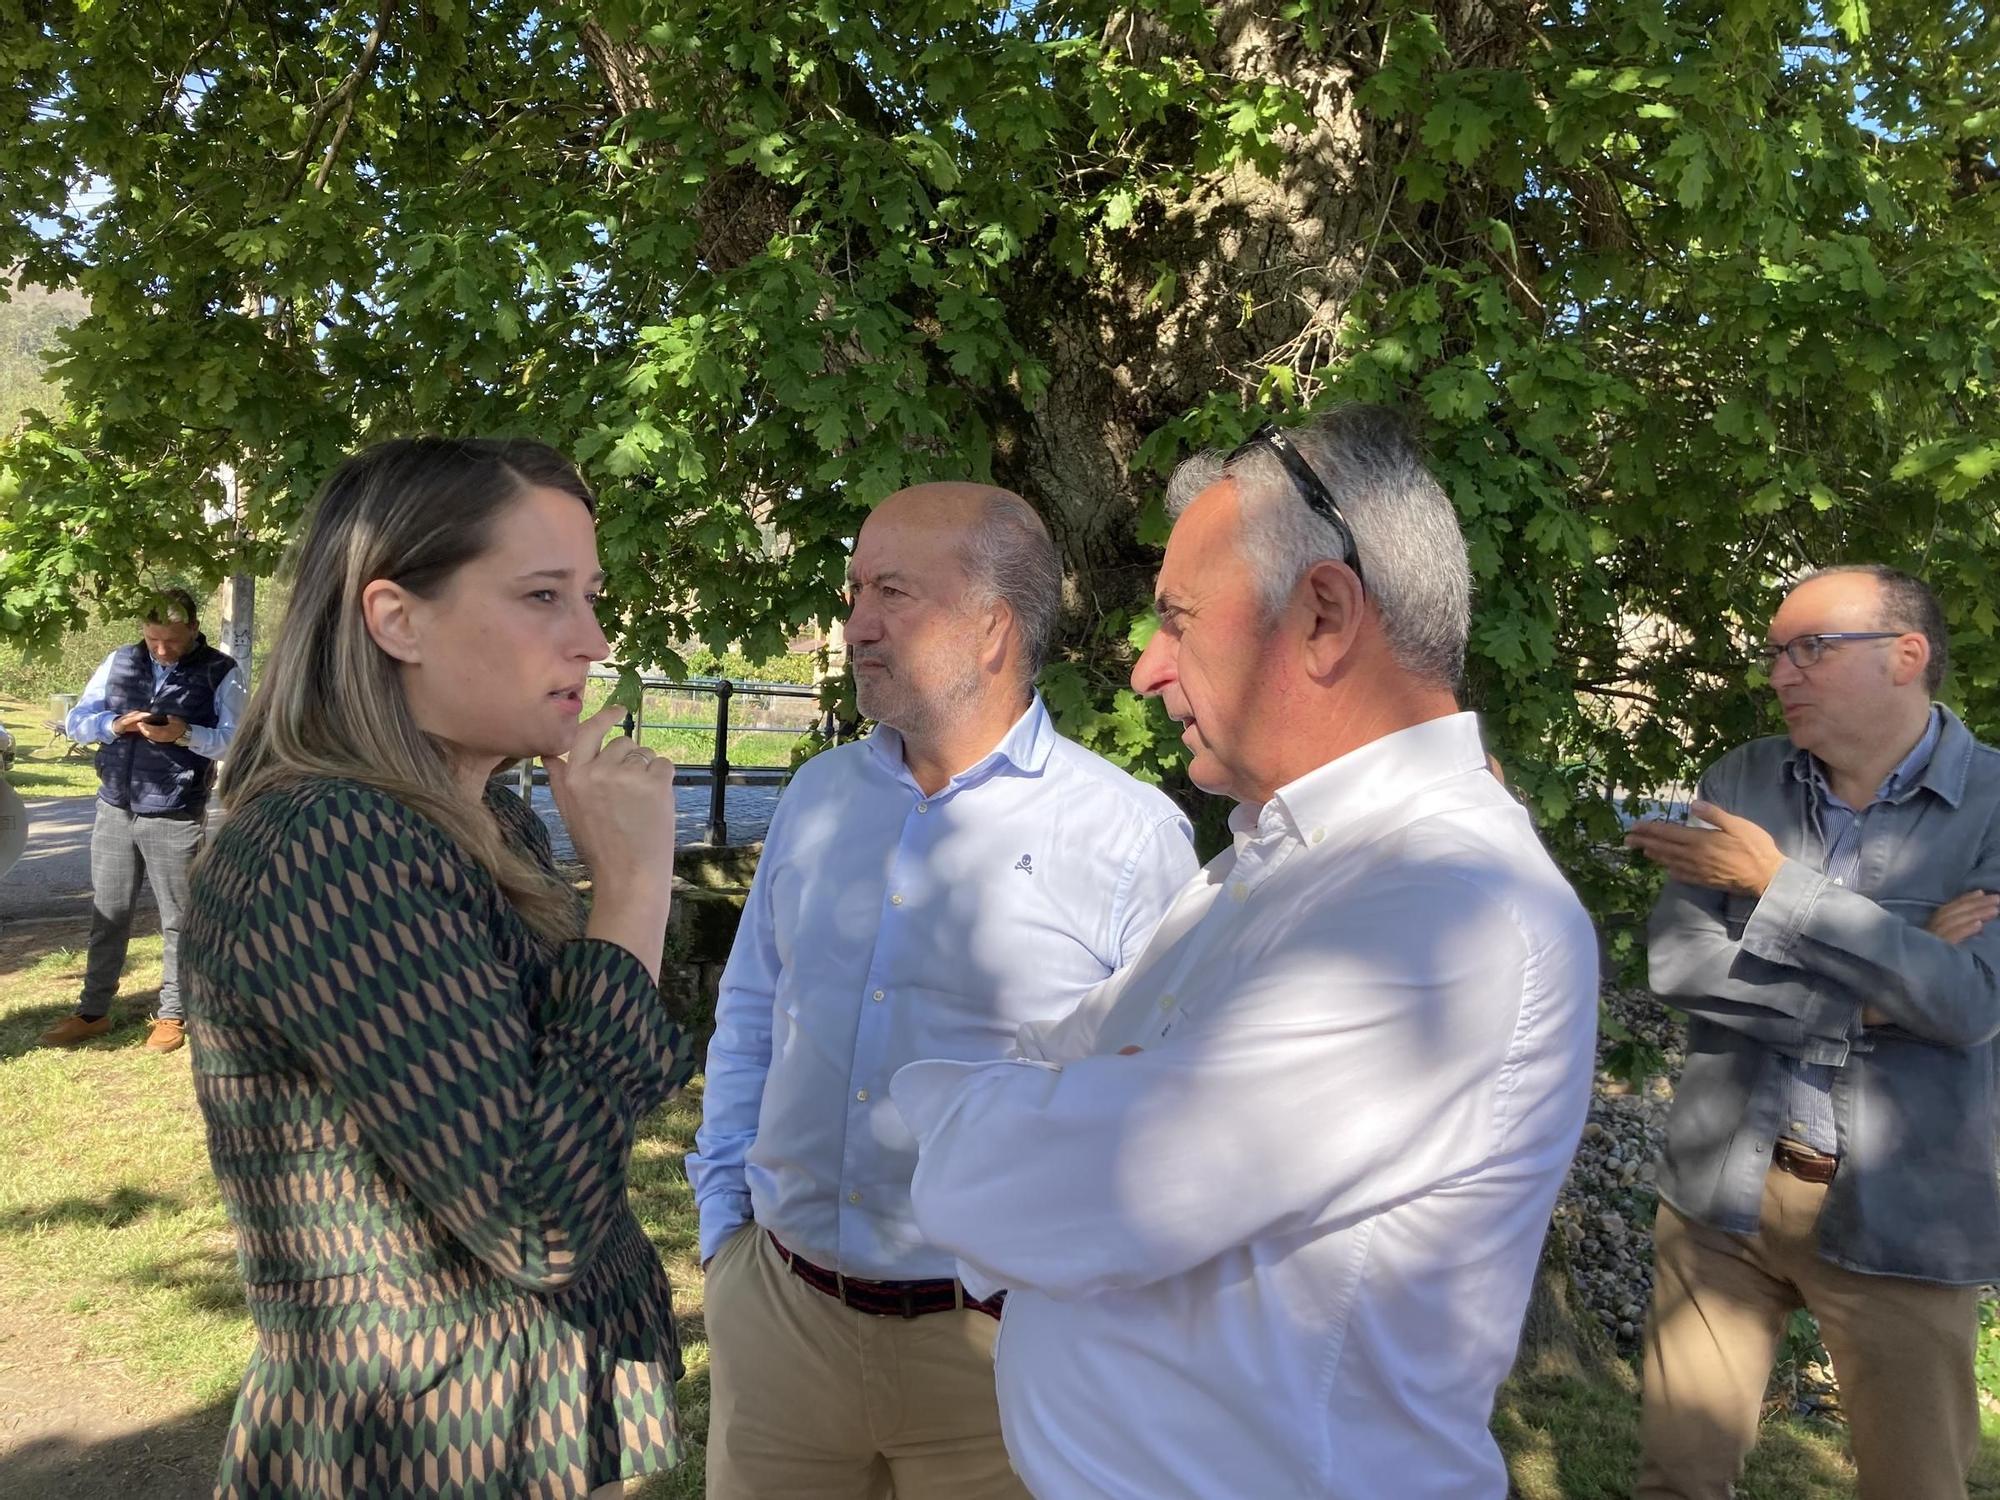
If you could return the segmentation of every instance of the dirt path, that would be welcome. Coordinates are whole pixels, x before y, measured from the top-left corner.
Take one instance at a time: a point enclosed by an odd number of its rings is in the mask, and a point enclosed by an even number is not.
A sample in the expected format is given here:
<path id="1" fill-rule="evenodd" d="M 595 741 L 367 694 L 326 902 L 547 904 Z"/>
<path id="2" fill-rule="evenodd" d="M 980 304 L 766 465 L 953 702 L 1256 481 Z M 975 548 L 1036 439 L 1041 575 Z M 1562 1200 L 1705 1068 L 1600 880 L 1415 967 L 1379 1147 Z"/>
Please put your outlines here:
<path id="1" fill-rule="evenodd" d="M 11 1292 L 0 1298 L 0 1496 L 7 1500 L 204 1500 L 212 1494 L 215 1469 L 229 1415 L 228 1403 L 190 1410 L 163 1399 L 125 1375 L 116 1359 L 86 1357 L 58 1311 L 43 1311 Z"/>

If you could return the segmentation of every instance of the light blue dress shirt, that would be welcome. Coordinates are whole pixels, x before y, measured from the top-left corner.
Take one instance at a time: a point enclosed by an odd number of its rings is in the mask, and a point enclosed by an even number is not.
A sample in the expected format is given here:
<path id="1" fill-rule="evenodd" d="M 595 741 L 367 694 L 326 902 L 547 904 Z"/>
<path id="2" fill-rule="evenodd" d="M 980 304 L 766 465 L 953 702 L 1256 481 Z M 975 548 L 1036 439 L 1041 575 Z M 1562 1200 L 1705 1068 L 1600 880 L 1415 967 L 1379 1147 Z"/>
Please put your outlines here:
<path id="1" fill-rule="evenodd" d="M 190 726 L 184 743 L 189 750 L 210 759 L 221 759 L 233 738 L 247 699 L 247 688 L 240 663 L 218 685 L 214 700 L 218 718 L 215 727 Z M 113 738 L 111 726 L 117 715 L 106 707 L 106 696 L 110 673 L 117 652 L 108 655 L 86 684 L 80 699 L 65 717 L 65 733 L 78 744 L 107 743 Z M 173 668 L 151 659 L 155 695 L 162 689 Z"/>
<path id="2" fill-rule="evenodd" d="M 1198 871 L 1189 824 L 1169 798 L 1057 734 L 1038 697 L 990 754 L 927 797 L 904 766 L 901 736 L 888 728 L 802 765 L 776 811 L 724 976 L 706 1068 L 703 1123 L 686 1166 L 700 1212 L 700 1254 L 705 1261 L 749 1218 L 815 1263 L 872 1279 L 950 1278 L 956 1259 L 925 1242 L 910 1208 L 917 1143 L 889 1099 L 889 1080 L 903 1064 L 925 1059 L 988 1060 L 1007 1057 L 1023 1024 L 1056 1021 L 1138 954 L 1176 894 Z"/>

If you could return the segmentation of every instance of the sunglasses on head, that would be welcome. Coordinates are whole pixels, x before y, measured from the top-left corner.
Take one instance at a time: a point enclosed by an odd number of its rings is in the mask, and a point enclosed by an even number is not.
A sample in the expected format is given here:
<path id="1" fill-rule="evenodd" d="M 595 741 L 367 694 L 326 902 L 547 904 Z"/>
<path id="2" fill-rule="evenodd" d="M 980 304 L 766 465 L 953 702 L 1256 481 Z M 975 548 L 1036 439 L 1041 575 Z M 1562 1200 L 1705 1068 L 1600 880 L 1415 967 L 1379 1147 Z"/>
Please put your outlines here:
<path id="1" fill-rule="evenodd" d="M 1312 511 L 1330 524 L 1339 536 L 1343 548 L 1341 560 L 1360 578 L 1362 573 L 1353 531 L 1333 497 L 1307 459 L 1292 443 L 1282 428 L 1274 424 L 1265 424 L 1228 455 L 1226 462 L 1231 463 L 1260 447 L 1268 449 L 1283 466 L 1300 496 Z"/>

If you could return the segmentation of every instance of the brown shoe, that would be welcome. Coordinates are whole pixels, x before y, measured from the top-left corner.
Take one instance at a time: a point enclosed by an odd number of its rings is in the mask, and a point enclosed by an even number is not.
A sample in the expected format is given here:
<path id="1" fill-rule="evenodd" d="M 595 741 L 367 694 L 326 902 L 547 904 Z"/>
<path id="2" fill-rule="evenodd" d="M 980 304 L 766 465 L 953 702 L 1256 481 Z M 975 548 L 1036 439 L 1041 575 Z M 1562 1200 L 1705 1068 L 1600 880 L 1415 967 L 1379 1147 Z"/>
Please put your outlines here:
<path id="1" fill-rule="evenodd" d="M 71 1046 L 106 1035 L 111 1030 L 111 1019 L 108 1015 L 96 1018 L 86 1018 L 80 1015 L 70 1015 L 41 1034 L 40 1044 L 50 1046 Z"/>
<path id="2" fill-rule="evenodd" d="M 185 1044 L 185 1027 L 182 1020 L 171 1018 L 155 1018 L 151 1024 L 151 1029 L 145 1044 L 147 1050 L 163 1053 L 167 1053 L 178 1049 Z"/>

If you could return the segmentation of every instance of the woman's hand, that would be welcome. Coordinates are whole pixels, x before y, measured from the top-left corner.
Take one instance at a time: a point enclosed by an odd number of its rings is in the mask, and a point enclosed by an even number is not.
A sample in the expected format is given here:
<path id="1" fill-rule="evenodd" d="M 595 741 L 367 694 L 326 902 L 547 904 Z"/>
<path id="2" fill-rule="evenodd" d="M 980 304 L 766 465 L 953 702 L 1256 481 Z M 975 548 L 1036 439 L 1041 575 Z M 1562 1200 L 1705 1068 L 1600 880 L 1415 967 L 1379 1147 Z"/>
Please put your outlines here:
<path id="1" fill-rule="evenodd" d="M 612 704 L 580 723 L 577 739 L 565 758 L 545 757 L 551 790 L 577 852 L 592 871 L 593 896 L 589 935 L 622 945 L 637 956 L 657 979 L 671 894 L 675 832 L 674 763 L 626 737 L 605 738 L 624 712 Z"/>

